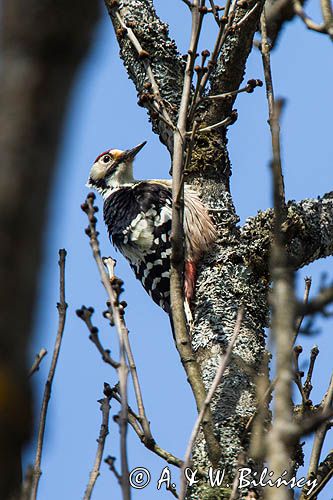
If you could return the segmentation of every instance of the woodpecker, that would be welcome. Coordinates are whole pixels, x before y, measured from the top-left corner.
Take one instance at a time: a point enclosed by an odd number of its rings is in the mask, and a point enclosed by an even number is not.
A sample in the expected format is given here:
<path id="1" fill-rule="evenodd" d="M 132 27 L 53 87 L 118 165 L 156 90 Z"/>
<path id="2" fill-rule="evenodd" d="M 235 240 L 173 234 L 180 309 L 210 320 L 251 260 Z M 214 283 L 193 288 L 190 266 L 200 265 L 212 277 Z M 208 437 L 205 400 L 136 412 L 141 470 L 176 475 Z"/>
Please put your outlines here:
<path id="1" fill-rule="evenodd" d="M 172 200 L 172 185 L 170 180 L 136 180 L 133 176 L 133 160 L 146 143 L 146 141 L 131 149 L 127 150 L 111 149 L 100 154 L 96 159 L 90 171 L 87 186 L 98 191 L 104 199 L 104 219 L 112 243 L 127 259 L 137 278 L 154 301 L 166 311 L 170 313 L 170 275 Z M 184 229 L 185 251 L 184 282 L 185 298 L 190 305 L 194 293 L 196 278 L 196 267 L 200 258 L 212 245 L 216 237 L 216 230 L 206 208 L 194 190 L 185 184 L 184 189 Z"/>

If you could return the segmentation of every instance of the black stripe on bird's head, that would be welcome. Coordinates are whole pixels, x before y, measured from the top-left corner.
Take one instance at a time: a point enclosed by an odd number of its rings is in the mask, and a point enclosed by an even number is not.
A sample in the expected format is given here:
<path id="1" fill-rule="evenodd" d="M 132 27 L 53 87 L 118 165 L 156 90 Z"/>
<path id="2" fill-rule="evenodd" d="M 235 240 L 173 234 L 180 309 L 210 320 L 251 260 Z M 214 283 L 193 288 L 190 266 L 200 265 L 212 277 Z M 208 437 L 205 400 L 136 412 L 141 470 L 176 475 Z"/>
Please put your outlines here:
<path id="1" fill-rule="evenodd" d="M 134 181 L 132 164 L 135 157 L 139 151 L 143 148 L 146 143 L 146 141 L 133 148 L 125 151 L 115 149 L 111 149 L 100 154 L 96 159 L 91 169 L 87 185 L 90 188 L 96 189 L 104 196 L 106 192 L 122 185 L 130 183 Z"/>

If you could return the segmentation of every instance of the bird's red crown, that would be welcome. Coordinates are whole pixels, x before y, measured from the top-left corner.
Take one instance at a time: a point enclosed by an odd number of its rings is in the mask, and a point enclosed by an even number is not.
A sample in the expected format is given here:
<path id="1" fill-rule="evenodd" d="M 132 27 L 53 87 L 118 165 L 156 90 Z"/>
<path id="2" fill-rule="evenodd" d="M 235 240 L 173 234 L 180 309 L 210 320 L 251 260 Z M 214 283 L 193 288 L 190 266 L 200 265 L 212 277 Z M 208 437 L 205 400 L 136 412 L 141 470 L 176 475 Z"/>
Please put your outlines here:
<path id="1" fill-rule="evenodd" d="M 110 148 L 109 150 L 107 150 L 103 152 L 99 155 L 96 157 L 95 162 L 95 163 L 98 162 L 101 157 L 110 152 Z"/>

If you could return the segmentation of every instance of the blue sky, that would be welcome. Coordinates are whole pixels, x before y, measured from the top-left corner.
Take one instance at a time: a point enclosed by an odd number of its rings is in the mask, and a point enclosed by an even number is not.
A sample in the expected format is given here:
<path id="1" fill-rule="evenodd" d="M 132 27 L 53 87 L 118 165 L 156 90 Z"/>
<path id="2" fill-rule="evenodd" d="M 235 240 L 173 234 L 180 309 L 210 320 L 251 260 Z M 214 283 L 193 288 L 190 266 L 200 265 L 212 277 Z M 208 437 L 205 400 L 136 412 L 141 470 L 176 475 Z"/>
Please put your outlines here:
<path id="1" fill-rule="evenodd" d="M 48 415 L 39 494 L 40 499 L 72 499 L 82 497 L 94 459 L 101 417 L 97 400 L 101 398 L 104 380 L 114 385 L 116 376 L 112 369 L 103 364 L 83 325 L 74 311 L 83 304 L 96 307 L 95 322 L 100 327 L 103 343 L 117 353 L 116 335 L 100 314 L 105 308 L 105 297 L 84 231 L 86 219 L 80 207 L 87 193 L 85 185 L 90 167 L 96 155 L 110 147 L 125 149 L 148 139 L 147 144 L 138 157 L 135 170 L 138 178 L 161 178 L 169 176 L 169 155 L 152 132 L 144 110 L 138 107 L 136 92 L 118 57 L 118 50 L 108 16 L 104 15 L 98 29 L 90 55 L 81 70 L 72 93 L 66 121 L 44 239 L 44 256 L 34 341 L 31 351 L 31 360 L 42 345 L 50 351 L 34 379 L 37 412 L 50 360 L 57 326 L 58 274 L 58 249 L 64 247 L 68 250 L 66 275 L 67 287 L 68 317 Z M 307 31 L 300 21 L 296 20 L 286 28 L 272 57 L 275 94 L 288 99 L 282 123 L 283 162 L 287 197 L 292 200 L 316 196 L 332 190 L 332 168 L 333 146 L 331 126 L 333 69 L 331 41 L 326 37 Z M 144 398 L 153 433 L 158 443 L 179 457 L 183 456 L 195 416 L 193 400 L 175 349 L 165 313 L 152 303 L 124 260 L 111 247 L 99 212 L 102 253 L 117 257 L 117 273 L 125 282 L 124 298 L 129 303 L 126 318 L 142 385 Z M 270 178 L 269 173 L 270 143 L 265 92 L 263 87 L 252 94 L 241 94 L 235 103 L 240 118 L 229 130 L 230 153 L 233 167 L 232 192 L 241 222 L 261 209 L 271 206 Z M 316 342 L 321 352 L 315 371 L 316 384 L 312 398 L 318 403 L 325 392 L 332 368 L 332 334 L 333 320 L 319 322 L 323 333 L 309 339 L 300 338 L 304 351 L 302 359 L 306 361 L 310 349 Z M 164 465 L 163 461 L 146 450 L 130 430 L 128 439 L 130 468 L 144 466 L 151 470 L 152 482 L 146 489 L 133 492 L 133 499 L 170 498 L 170 493 L 156 490 L 156 482 Z M 186 53 L 189 35 L 189 15 L 185 6 L 180 0 L 157 0 L 156 5 L 159 15 L 170 24 L 171 36 L 175 38 L 181 51 Z M 93 499 L 121 498 L 117 483 L 104 463 L 95 488 Z M 299 294 L 303 295 L 303 277 L 310 274 L 313 278 L 313 292 L 317 288 L 321 272 L 326 270 L 332 278 L 332 257 L 300 271 L 297 279 Z M 263 78 L 260 53 L 255 49 L 248 60 L 246 78 Z M 106 444 L 105 453 L 118 456 L 119 433 L 116 424 L 111 420 L 111 431 Z M 201 49 L 212 47 L 215 25 L 210 22 Z M 32 462 L 33 447 L 26 453 L 26 462 Z M 178 483 L 179 471 L 172 468 L 173 479 Z M 120 408 L 112 402 L 111 415 L 116 414 Z M 325 450 L 332 448 L 333 441 L 330 435 Z M 329 499 L 333 496 L 327 492 L 320 499 Z"/>

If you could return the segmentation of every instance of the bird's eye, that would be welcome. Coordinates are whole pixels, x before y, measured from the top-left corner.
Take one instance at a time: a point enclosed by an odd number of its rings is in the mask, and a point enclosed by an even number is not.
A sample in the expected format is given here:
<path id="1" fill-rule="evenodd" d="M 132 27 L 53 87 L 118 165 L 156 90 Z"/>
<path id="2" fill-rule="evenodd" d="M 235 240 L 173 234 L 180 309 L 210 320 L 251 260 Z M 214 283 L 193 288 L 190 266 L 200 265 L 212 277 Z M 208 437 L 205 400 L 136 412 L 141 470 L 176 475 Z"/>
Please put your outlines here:
<path id="1" fill-rule="evenodd" d="M 104 163 L 108 163 L 110 161 L 110 157 L 111 156 L 107 155 L 103 157 L 103 161 Z"/>

